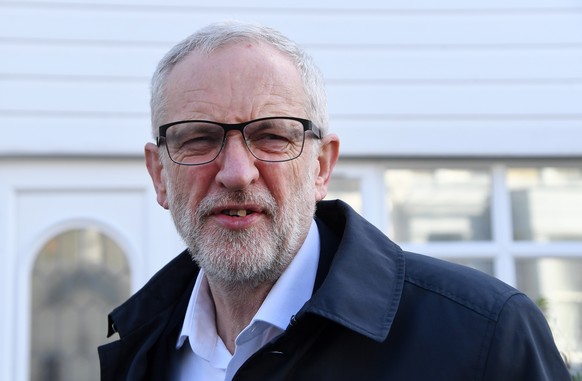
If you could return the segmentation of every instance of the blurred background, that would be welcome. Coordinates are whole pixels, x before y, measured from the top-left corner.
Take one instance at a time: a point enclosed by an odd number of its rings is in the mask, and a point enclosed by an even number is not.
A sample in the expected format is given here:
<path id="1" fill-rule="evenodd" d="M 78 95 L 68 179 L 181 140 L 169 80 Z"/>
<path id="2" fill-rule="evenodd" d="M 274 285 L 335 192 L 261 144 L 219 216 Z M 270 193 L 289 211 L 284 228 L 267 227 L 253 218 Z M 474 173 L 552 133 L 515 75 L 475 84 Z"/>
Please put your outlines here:
<path id="1" fill-rule="evenodd" d="M 331 129 L 341 137 L 341 154 L 328 197 L 344 199 L 406 249 L 465 264 L 491 274 L 527 293 L 545 313 L 560 349 L 575 373 L 582 363 L 582 3 L 578 0 L 443 0 L 279 1 L 113 0 L 0 1 L 0 283 L 0 380 L 80 381 L 99 380 L 96 346 L 106 342 L 107 313 L 145 283 L 147 279 L 183 248 L 167 213 L 158 206 L 143 161 L 143 143 L 151 141 L 149 117 L 149 78 L 161 56 L 178 41 L 209 22 L 230 19 L 252 21 L 273 26 L 305 47 L 320 65 L 328 82 Z"/>

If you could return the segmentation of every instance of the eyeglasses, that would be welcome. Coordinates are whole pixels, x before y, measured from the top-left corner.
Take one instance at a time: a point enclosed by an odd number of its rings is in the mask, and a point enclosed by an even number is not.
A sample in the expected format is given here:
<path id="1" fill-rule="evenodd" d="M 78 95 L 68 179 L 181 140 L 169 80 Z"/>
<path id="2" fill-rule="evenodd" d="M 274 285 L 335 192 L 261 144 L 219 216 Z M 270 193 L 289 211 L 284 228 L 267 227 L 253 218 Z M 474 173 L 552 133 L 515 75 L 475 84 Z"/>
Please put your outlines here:
<path id="1" fill-rule="evenodd" d="M 201 120 L 188 120 L 169 123 L 159 127 L 158 147 L 165 143 L 170 159 L 177 164 L 194 166 L 209 163 L 216 159 L 225 145 L 227 132 L 234 130 L 240 131 L 247 147 L 253 156 L 259 160 L 269 162 L 284 162 L 298 158 L 303 150 L 306 131 L 312 131 L 316 138 L 321 139 L 321 131 L 310 120 L 292 117 L 267 117 L 236 124 L 230 124 Z"/>

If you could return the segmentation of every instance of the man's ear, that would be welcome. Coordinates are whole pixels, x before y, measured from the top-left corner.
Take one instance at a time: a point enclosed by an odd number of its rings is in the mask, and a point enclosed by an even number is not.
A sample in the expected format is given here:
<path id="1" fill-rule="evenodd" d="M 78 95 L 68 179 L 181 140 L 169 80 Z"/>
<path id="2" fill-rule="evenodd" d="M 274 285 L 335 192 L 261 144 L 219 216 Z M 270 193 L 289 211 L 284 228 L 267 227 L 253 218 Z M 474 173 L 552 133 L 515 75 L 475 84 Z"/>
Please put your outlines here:
<path id="1" fill-rule="evenodd" d="M 157 196 L 157 201 L 163 208 L 168 209 L 169 205 L 167 196 L 166 173 L 164 168 L 160 160 L 159 149 L 154 143 L 147 143 L 145 146 L 145 152 L 146 166 L 152 180 Z"/>
<path id="2" fill-rule="evenodd" d="M 330 180 L 333 169 L 337 161 L 339 153 L 339 146 L 340 144 L 338 136 L 334 134 L 327 134 L 322 140 L 318 157 L 319 167 L 318 172 L 316 175 L 315 183 L 316 195 L 316 201 L 322 200 L 327 194 L 328 185 Z"/>

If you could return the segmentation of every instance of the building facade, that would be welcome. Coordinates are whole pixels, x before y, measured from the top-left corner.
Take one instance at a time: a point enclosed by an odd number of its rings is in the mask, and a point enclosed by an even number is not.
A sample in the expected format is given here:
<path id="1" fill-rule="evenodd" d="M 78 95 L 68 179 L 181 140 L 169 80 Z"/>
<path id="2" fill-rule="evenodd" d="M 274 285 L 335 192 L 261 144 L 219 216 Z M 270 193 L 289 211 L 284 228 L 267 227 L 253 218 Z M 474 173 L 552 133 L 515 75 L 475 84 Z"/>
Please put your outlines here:
<path id="1" fill-rule="evenodd" d="M 414 1 L 342 1 L 246 2 L 219 0 L 211 4 L 182 0 L 42 0 L 0 2 L 0 225 L 0 302 L 5 308 L 0 320 L 0 380 L 98 380 L 95 343 L 105 343 L 106 313 L 135 290 L 183 248 L 168 214 L 158 206 L 143 160 L 143 144 L 151 139 L 149 116 L 149 78 L 159 58 L 179 40 L 209 22 L 229 18 L 269 24 L 303 45 L 321 66 L 328 84 L 331 130 L 341 137 L 341 154 L 328 197 L 345 199 L 404 248 L 473 266 L 523 290 L 543 308 L 562 352 L 574 368 L 582 364 L 582 219 L 582 6 L 575 0 Z"/>

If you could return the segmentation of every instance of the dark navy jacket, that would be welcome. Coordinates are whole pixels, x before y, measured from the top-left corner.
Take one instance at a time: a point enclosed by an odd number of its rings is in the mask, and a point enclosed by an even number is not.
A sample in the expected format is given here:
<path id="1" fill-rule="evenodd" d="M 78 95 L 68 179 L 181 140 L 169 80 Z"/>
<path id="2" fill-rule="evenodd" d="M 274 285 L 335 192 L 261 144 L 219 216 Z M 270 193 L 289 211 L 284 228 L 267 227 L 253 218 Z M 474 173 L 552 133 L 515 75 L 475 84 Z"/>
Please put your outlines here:
<path id="1" fill-rule="evenodd" d="M 320 261 L 313 296 L 292 319 L 286 331 L 252 356 L 237 372 L 234 380 L 390 380 L 423 381 L 427 380 L 460 381 L 569 381 L 570 377 L 541 312 L 526 296 L 509 286 L 478 271 L 419 255 L 405 252 L 341 201 L 319 202 L 316 216 L 322 243 Z M 101 380 L 169 380 L 179 357 L 175 345 L 198 269 L 185 251 L 153 277 L 144 288 L 110 314 L 110 333 L 119 332 L 120 340 L 99 348 L 101 364 Z"/>

